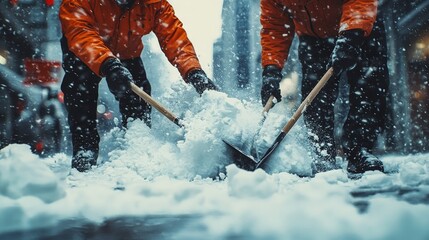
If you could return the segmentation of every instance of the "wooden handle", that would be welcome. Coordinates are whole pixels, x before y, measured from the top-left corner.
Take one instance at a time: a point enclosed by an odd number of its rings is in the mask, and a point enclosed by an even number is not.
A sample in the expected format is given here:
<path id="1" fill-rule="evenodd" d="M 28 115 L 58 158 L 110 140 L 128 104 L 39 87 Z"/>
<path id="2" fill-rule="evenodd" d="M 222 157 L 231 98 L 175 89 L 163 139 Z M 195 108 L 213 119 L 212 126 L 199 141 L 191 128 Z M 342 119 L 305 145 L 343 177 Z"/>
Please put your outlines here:
<path id="1" fill-rule="evenodd" d="M 311 103 L 333 74 L 333 69 L 331 66 L 324 75 L 319 81 L 309 94 L 304 100 L 295 112 L 292 117 L 284 127 L 281 131 L 287 134 L 302 114 Z"/>
<path id="2" fill-rule="evenodd" d="M 177 125 L 181 127 L 183 127 L 179 118 L 178 118 L 171 112 L 155 100 L 148 94 L 136 85 L 132 82 L 130 83 L 132 91 L 135 93 L 145 101 L 149 104 L 155 108 L 166 117 Z"/>
<path id="3" fill-rule="evenodd" d="M 263 109 L 262 115 L 265 116 L 269 111 L 272 108 L 273 104 L 274 96 L 271 95 L 265 105 Z"/>

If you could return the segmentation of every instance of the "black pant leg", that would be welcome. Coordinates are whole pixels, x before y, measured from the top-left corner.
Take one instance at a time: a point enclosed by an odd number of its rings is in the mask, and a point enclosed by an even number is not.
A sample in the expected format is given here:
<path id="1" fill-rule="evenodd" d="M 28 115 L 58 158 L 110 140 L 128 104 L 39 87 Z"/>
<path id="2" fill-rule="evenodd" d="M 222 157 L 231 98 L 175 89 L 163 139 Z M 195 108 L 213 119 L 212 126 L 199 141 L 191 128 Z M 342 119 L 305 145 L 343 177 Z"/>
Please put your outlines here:
<path id="1" fill-rule="evenodd" d="M 309 132 L 309 138 L 313 144 L 317 155 L 321 158 L 327 159 L 333 161 L 336 155 L 336 146 L 334 136 L 334 127 L 335 119 L 334 110 L 335 102 L 338 96 L 339 77 L 332 76 L 303 114 L 305 124 Z M 311 37 L 305 36 L 300 38 L 299 49 L 299 57 L 302 67 L 302 86 L 301 91 L 303 99 L 308 96 L 311 91 L 326 72 L 326 66 L 334 46 L 334 39 L 318 39 Z"/>
<path id="2" fill-rule="evenodd" d="M 66 73 L 63 80 L 62 89 L 64 93 L 64 101 L 68 114 L 68 121 L 72 135 L 73 155 L 76 155 L 77 152 L 81 150 L 90 150 L 98 153 L 100 137 L 97 130 L 96 113 L 98 93 L 98 84 L 86 84 L 86 82 L 76 82 L 77 77 Z"/>
<path id="3" fill-rule="evenodd" d="M 151 111 L 152 107 L 133 92 L 119 100 L 119 105 L 122 116 L 122 123 L 124 127 L 125 127 L 129 118 L 134 119 L 140 119 L 144 121 L 150 128 L 151 124 Z M 147 78 L 145 69 L 141 58 L 133 58 L 135 59 L 122 60 L 122 62 L 125 66 L 132 74 L 136 85 L 143 89 L 147 94 L 151 95 L 151 86 Z"/>
<path id="4" fill-rule="evenodd" d="M 98 156 L 100 138 L 97 129 L 97 110 L 98 88 L 100 77 L 95 74 L 78 58 L 74 54 L 68 50 L 66 39 L 62 38 L 63 56 L 63 66 L 65 73 L 62 83 L 61 88 L 64 94 L 64 101 L 68 114 L 68 121 L 72 137 L 73 152 L 73 156 L 76 156 L 79 151 L 91 151 Z"/>
<path id="5" fill-rule="evenodd" d="M 344 127 L 343 145 L 346 155 L 355 155 L 361 148 L 365 148 L 370 151 L 374 148 L 378 135 L 385 128 L 386 116 L 386 103 L 389 80 L 387 64 L 387 52 L 385 31 L 382 19 L 378 18 L 369 39 L 362 45 L 362 56 L 356 68 L 346 73 L 350 85 L 349 98 L 350 106 L 349 113 L 345 122 Z"/>

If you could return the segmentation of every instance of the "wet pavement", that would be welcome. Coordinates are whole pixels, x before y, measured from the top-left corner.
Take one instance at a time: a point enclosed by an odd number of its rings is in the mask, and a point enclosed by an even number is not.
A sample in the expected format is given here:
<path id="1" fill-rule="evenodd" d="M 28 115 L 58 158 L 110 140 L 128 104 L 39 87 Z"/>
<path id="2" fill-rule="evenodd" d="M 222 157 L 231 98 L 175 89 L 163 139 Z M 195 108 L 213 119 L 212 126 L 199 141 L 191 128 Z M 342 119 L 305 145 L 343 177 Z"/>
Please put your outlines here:
<path id="1" fill-rule="evenodd" d="M 125 216 L 108 219 L 101 223 L 96 223 L 81 219 L 71 219 L 60 222 L 57 226 L 53 226 L 46 228 L 12 232 L 0 235 L 0 240 L 19 239 L 27 240 L 36 239 L 40 239 L 55 240 L 60 239 L 87 240 L 134 239 L 181 239 L 185 240 L 200 239 L 208 240 L 213 239 L 218 239 L 218 236 L 211 236 L 204 222 L 204 216 L 192 214 L 190 215 L 160 215 L 138 216 Z M 353 199 L 351 203 L 358 209 L 361 214 L 365 214 L 370 204 L 371 198 L 380 196 L 392 198 L 412 204 L 422 204 L 429 205 L 429 185 L 407 186 L 392 185 L 387 187 L 363 186 L 357 188 L 350 191 L 350 195 Z M 228 236 L 223 236 L 222 239 L 245 239 L 252 236 L 233 235 Z"/>
<path id="2" fill-rule="evenodd" d="M 99 224 L 92 223 L 81 219 L 74 219 L 63 221 L 56 226 L 47 228 L 32 230 L 7 233 L 8 234 L 0 234 L 0 239 L 21 239 L 25 240 L 38 239 L 54 240 L 61 239 L 68 239 L 79 240 L 84 239 L 99 240 L 122 239 L 189 239 L 210 239 L 206 234 L 206 229 L 200 222 L 202 216 L 192 215 L 166 216 L 161 215 L 156 216 L 134 217 L 126 216 L 109 219 Z"/>

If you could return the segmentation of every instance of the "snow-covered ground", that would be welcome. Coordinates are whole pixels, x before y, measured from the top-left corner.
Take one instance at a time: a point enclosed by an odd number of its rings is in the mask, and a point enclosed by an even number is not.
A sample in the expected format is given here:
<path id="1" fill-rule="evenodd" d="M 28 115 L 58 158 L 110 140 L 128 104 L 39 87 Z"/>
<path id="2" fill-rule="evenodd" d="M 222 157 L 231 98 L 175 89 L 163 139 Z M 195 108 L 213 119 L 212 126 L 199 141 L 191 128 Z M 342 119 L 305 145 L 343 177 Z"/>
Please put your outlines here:
<path id="1" fill-rule="evenodd" d="M 382 160 L 390 174 L 369 171 L 358 180 L 350 180 L 343 169 L 328 171 L 312 177 L 297 177 L 310 174 L 310 161 L 305 146 L 302 123 L 298 122 L 273 155 L 266 169 L 249 172 L 237 168 L 222 139 L 247 144 L 258 127 L 261 108 L 258 103 L 243 102 L 218 92 L 206 92 L 200 98 L 190 86 L 178 81 L 162 98 L 176 112 L 187 109 L 180 113 L 186 128 L 180 129 L 158 113 L 153 112 L 154 124 L 151 130 L 140 121 L 134 121 L 126 132 L 114 129 L 102 139 L 102 152 L 98 166 L 85 174 L 70 169 L 70 156 L 60 154 L 44 159 L 34 156 L 27 145 L 10 145 L 0 151 L 0 236 L 31 236 L 35 235 L 20 235 L 19 231 L 35 231 L 39 229 L 55 229 L 59 224 L 71 219 L 99 224 L 106 220 L 124 216 L 128 219 L 158 216 L 191 216 L 195 221 L 174 230 L 172 239 L 226 239 L 232 238 L 249 239 L 429 239 L 429 154 L 402 156 L 383 156 Z M 280 102 L 269 112 L 256 145 L 264 148 L 270 143 L 291 115 L 284 102 Z M 167 224 L 166 229 L 151 233 L 156 239 L 165 239 L 161 232 L 173 229 Z M 173 101 L 177 99 L 189 99 L 193 101 Z M 145 227 L 135 225 L 134 230 Z"/>
<path id="2" fill-rule="evenodd" d="M 183 119 L 185 128 L 181 129 L 154 110 L 152 130 L 139 121 L 132 122 L 126 132 L 117 128 L 102 137 L 99 165 L 85 174 L 70 169 L 71 156 L 59 154 L 43 159 L 33 154 L 27 145 L 12 145 L 0 150 L 0 239 L 194 239 L 411 239 L 429 239 L 429 154 L 402 156 L 381 156 L 388 174 L 370 171 L 357 180 L 349 179 L 344 169 L 328 171 L 309 178 L 311 166 L 301 120 L 295 126 L 271 157 L 265 169 L 248 172 L 237 168 L 233 163 L 233 158 L 221 139 L 229 140 L 243 147 L 249 146 L 259 126 L 261 107 L 259 102 L 249 102 L 233 98 L 219 92 L 206 92 L 200 98 L 191 87 L 180 80 L 176 69 L 165 67 L 169 63 L 156 61 L 156 65 L 167 75 L 174 72 L 173 76 L 150 76 L 154 97 Z M 174 1 L 178 15 L 182 18 L 207 73 L 211 76 L 212 41 L 219 35 L 220 22 L 207 24 L 213 16 L 206 17 L 207 11 L 195 11 L 195 7 L 207 8 L 209 2 L 218 4 L 209 13 L 220 15 L 219 0 Z M 286 101 L 282 101 L 271 110 L 256 141 L 260 151 L 264 151 L 273 140 L 292 114 Z M 129 226 L 117 235 L 104 235 L 93 229 L 88 230 L 87 224 L 91 226 Z M 148 47 L 152 54 L 159 54 L 159 50 Z M 148 67 L 148 73 L 161 70 Z M 190 17 L 199 15 L 197 20 Z"/>

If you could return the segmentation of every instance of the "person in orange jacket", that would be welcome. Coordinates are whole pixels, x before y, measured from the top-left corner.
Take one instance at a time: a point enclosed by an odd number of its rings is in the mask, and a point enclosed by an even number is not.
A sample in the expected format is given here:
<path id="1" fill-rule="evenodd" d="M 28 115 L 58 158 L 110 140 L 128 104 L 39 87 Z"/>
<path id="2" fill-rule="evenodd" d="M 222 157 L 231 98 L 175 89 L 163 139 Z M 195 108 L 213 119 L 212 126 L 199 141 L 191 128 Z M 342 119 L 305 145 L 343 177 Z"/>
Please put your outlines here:
<path id="1" fill-rule="evenodd" d="M 316 157 L 313 162 L 315 172 L 325 171 L 336 167 L 335 160 L 337 149 L 334 137 L 334 106 L 339 94 L 339 81 L 341 76 L 347 77 L 349 92 L 349 111 L 343 127 L 343 144 L 344 156 L 348 162 L 347 169 L 349 173 L 361 173 L 371 170 L 384 171 L 383 163 L 376 157 L 372 153 L 378 134 L 382 131 L 386 112 L 386 99 L 388 84 L 387 55 L 385 33 L 382 21 L 377 13 L 377 0 L 317 0 L 313 1 L 275 0 L 261 0 L 261 25 L 262 65 L 263 69 L 261 95 L 263 106 L 271 95 L 281 100 L 279 84 L 282 78 L 282 69 L 287 59 L 293 38 L 296 34 L 299 40 L 298 54 L 302 68 L 302 77 L 301 90 L 302 98 L 306 97 L 314 87 L 329 67 L 333 67 L 334 75 L 303 114 L 305 124 L 309 132 L 309 138 L 316 153 Z"/>
<path id="2" fill-rule="evenodd" d="M 72 167 L 80 171 L 85 171 L 96 165 L 99 149 L 100 138 L 97 130 L 96 115 L 99 82 L 105 76 L 109 89 L 118 101 L 124 127 L 129 119 L 142 119 L 150 126 L 150 117 L 151 107 L 139 99 L 137 95 L 131 91 L 130 82 L 133 82 L 149 94 L 151 89 L 142 60 L 140 57 L 143 49 L 142 36 L 154 32 L 158 39 L 162 50 L 171 64 L 176 67 L 185 81 L 193 85 L 198 93 L 202 94 L 206 89 L 217 90 L 217 86 L 208 78 L 202 69 L 193 47 L 181 22 L 176 16 L 173 8 L 167 0 L 63 0 L 60 7 L 59 17 L 61 22 L 63 36 L 61 40 L 61 45 L 63 53 L 63 66 L 65 73 L 61 88 L 64 93 L 64 99 L 67 110 L 73 146 Z"/>

